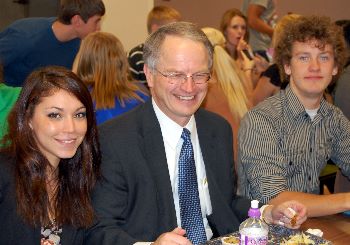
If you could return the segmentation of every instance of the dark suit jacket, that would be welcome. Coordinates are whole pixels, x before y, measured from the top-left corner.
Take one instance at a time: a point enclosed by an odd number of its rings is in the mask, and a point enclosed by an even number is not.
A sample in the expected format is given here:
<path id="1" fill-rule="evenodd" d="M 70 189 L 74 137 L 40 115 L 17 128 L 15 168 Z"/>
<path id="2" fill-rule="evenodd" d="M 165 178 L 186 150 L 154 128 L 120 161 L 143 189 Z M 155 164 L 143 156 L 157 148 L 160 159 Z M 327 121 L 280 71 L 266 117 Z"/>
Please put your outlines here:
<path id="1" fill-rule="evenodd" d="M 0 245 L 40 245 L 41 233 L 40 227 L 32 227 L 27 224 L 25 224 L 21 217 L 17 214 L 16 205 L 16 200 L 14 176 L 14 160 L 10 157 L 0 153 Z M 70 226 L 63 226 L 63 232 L 61 238 L 61 244 L 66 245 L 78 245 L 83 244 L 84 234 L 83 230 L 78 230 Z"/>
<path id="2" fill-rule="evenodd" d="M 105 179 L 96 186 L 93 196 L 93 203 L 100 221 L 91 229 L 87 241 L 91 244 L 118 244 L 123 245 L 132 244 L 138 241 L 154 241 L 160 234 L 173 230 L 177 225 L 174 203 L 163 140 L 160 127 L 150 100 L 127 114 L 101 125 L 99 129 L 102 152 L 102 171 Z M 238 198 L 234 192 L 234 182 L 232 144 L 232 135 L 231 128 L 225 120 L 217 115 L 201 109 L 195 114 L 199 141 L 205 165 L 213 213 L 207 218 L 215 235 L 223 235 L 237 230 L 241 221 L 246 218 L 250 204 L 249 200 Z"/>

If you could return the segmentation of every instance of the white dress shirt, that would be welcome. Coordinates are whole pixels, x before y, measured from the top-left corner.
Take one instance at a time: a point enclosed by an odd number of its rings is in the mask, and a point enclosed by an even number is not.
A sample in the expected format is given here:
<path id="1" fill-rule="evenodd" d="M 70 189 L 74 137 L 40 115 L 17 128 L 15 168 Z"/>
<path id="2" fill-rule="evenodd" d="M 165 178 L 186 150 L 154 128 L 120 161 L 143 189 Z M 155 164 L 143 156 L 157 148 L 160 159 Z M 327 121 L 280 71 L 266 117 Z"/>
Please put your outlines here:
<path id="1" fill-rule="evenodd" d="M 152 102 L 154 110 L 160 125 L 164 144 L 172 190 L 178 226 L 181 227 L 181 223 L 178 190 L 178 162 L 183 140 L 181 137 L 183 127 L 179 125 L 163 113 L 152 98 Z M 191 139 L 193 147 L 197 178 L 199 195 L 204 226 L 206 231 L 206 235 L 208 240 L 212 237 L 213 233 L 208 223 L 206 216 L 212 214 L 212 209 L 206 175 L 205 167 L 199 142 L 198 137 L 195 119 L 193 115 L 185 127 L 191 132 Z M 150 243 L 141 243 L 139 242 L 134 245 L 148 244 Z"/>

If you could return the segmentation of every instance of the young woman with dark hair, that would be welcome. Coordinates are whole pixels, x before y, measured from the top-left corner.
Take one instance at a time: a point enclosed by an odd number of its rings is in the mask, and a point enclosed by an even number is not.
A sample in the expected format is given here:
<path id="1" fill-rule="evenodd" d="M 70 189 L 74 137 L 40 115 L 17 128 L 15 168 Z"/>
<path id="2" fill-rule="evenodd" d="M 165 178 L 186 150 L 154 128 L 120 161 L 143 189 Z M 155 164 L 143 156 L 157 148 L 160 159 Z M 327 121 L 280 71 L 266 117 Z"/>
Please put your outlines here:
<path id="1" fill-rule="evenodd" d="M 27 79 L 16 103 L 8 118 L 9 129 L 3 140 L 3 147 L 0 153 L 0 237 L 1 244 L 48 244 L 82 244 L 84 237 L 84 228 L 92 224 L 94 217 L 93 209 L 90 200 L 90 192 L 100 174 L 100 153 L 92 101 L 88 90 L 81 80 L 72 72 L 64 68 L 58 67 L 46 67 L 33 72 Z"/>

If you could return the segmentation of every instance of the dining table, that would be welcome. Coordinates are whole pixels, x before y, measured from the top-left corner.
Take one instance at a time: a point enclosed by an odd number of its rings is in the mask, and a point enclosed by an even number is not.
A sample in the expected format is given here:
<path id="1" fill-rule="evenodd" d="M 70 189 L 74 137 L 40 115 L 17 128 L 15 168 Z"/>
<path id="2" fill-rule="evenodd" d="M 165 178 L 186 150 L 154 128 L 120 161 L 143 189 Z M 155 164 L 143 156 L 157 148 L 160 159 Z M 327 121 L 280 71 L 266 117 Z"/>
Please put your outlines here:
<path id="1" fill-rule="evenodd" d="M 339 245 L 350 244 L 350 216 L 347 216 L 341 213 L 342 214 L 337 214 L 326 216 L 312 218 L 308 218 L 308 220 L 302 225 L 300 229 L 304 231 L 310 228 L 313 229 L 320 229 L 323 233 L 323 238 L 330 241 L 335 245 Z"/>
<path id="2" fill-rule="evenodd" d="M 275 225 L 269 225 L 269 231 L 273 230 L 274 236 L 278 236 L 278 234 L 293 233 L 297 233 L 301 231 L 305 232 L 309 229 L 320 229 L 323 233 L 322 239 L 332 242 L 329 244 L 338 245 L 350 244 L 350 217 L 343 214 L 333 214 L 335 215 L 324 216 L 320 217 L 308 218 L 306 222 L 297 230 L 292 230 Z M 232 236 L 239 237 L 238 231 L 212 240 L 207 242 L 206 245 L 221 245 L 221 238 L 228 236 Z M 269 240 L 269 244 L 279 244 L 279 242 Z M 323 244 L 323 242 L 317 243 L 315 244 Z"/>

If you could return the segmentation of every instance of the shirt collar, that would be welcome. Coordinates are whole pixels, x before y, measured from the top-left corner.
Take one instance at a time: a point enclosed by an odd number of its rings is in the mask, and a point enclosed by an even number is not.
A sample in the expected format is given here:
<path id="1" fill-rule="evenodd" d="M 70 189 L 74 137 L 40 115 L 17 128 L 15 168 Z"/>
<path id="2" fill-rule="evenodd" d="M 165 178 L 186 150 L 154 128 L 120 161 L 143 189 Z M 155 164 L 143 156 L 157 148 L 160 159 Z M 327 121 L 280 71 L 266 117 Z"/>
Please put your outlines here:
<path id="1" fill-rule="evenodd" d="M 285 90 L 285 95 L 287 99 L 286 102 L 288 107 L 292 114 L 294 118 L 296 118 L 300 116 L 305 116 L 306 114 L 305 108 L 293 91 L 290 86 L 291 85 L 288 85 Z M 326 116 L 330 110 L 330 106 L 326 100 L 322 97 L 320 103 L 320 107 L 318 111 L 322 116 Z"/>
<path id="2" fill-rule="evenodd" d="M 170 147 L 175 148 L 176 148 L 177 145 L 181 136 L 183 129 L 183 127 L 178 124 L 163 113 L 155 102 L 153 98 L 152 99 L 152 103 L 155 113 L 160 125 L 163 137 L 163 140 L 168 143 Z M 195 132 L 195 119 L 193 114 L 185 127 L 191 132 L 191 138 L 194 136 L 192 132 Z"/>

